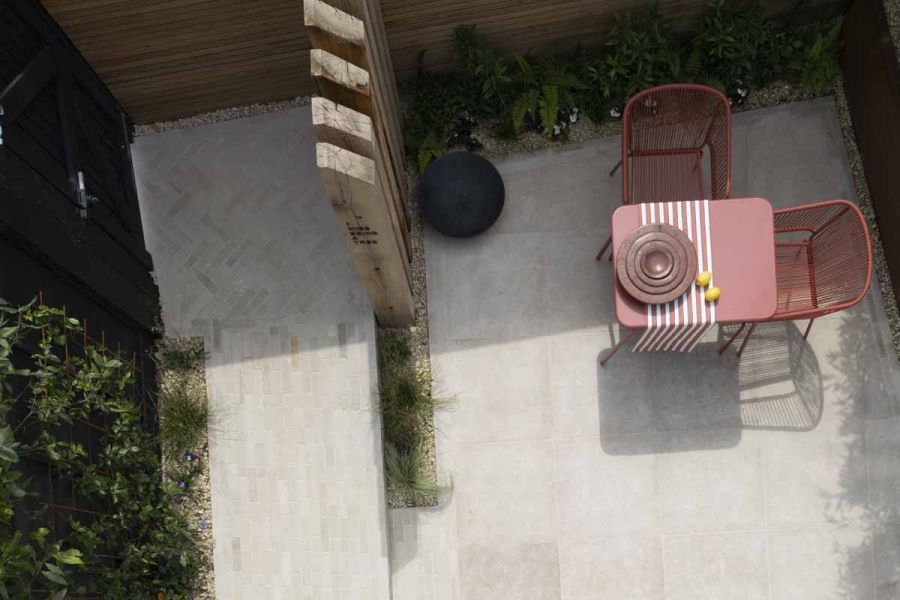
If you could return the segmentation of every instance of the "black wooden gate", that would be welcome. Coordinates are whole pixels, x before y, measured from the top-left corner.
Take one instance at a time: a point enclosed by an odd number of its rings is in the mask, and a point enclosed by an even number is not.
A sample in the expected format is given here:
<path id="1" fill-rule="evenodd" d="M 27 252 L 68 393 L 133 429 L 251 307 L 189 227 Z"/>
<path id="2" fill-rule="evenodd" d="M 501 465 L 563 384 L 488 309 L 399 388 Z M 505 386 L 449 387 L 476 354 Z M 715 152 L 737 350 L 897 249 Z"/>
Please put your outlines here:
<path id="1" fill-rule="evenodd" d="M 158 292 L 151 275 L 152 261 L 145 249 L 129 150 L 131 123 L 123 110 L 37 0 L 0 0 L 0 125 L 3 139 L 0 148 L 0 297 L 21 304 L 40 294 L 47 305 L 64 306 L 69 315 L 84 321 L 90 336 L 135 357 L 137 381 L 134 391 L 144 403 L 147 428 L 154 427 L 149 393 L 154 381 L 154 369 L 148 353 L 154 340 L 153 329 L 158 311 Z M 45 502 L 51 506 L 49 525 L 58 531 L 71 515 L 89 515 L 93 508 L 81 505 L 71 492 L 71 483 L 54 478 L 43 464 L 25 464 Z M 69 434 L 90 450 L 102 423 L 75 424 Z"/>
<path id="2" fill-rule="evenodd" d="M 153 264 L 145 249 L 129 151 L 131 125 L 126 114 L 38 2 L 27 0 L 3 0 L 0 4 L 0 116 L 3 143 L 0 147 L 0 296 L 19 302 L 32 298 L 41 290 L 48 305 L 66 305 L 71 315 L 88 320 L 89 329 L 96 337 L 104 330 L 108 340 L 143 355 L 150 340 L 158 305 L 158 292 L 150 273 Z"/>

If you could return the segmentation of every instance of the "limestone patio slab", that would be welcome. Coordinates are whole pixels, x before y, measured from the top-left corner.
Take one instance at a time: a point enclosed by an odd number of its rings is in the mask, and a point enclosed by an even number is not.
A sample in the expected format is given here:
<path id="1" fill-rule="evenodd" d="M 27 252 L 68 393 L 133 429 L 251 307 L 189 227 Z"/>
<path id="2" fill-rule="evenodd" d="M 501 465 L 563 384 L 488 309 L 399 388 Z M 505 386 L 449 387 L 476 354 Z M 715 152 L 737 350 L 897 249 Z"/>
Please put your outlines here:
<path id="1" fill-rule="evenodd" d="M 762 326 L 739 361 L 732 350 L 721 357 L 715 352 L 721 333 L 712 330 L 692 354 L 619 352 L 604 369 L 596 361 L 620 336 L 612 308 L 612 275 L 609 263 L 593 259 L 609 232 L 609 220 L 621 197 L 619 176 L 607 176 L 620 155 L 617 137 L 497 161 L 508 191 L 504 212 L 492 230 L 472 240 L 452 240 L 427 231 L 427 276 L 432 359 L 441 389 L 458 397 L 455 407 L 438 415 L 438 463 L 455 485 L 454 494 L 439 509 L 391 511 L 391 530 L 403 531 L 402 543 L 392 542 L 394 600 L 420 600 L 422 589 L 440 590 L 440 599 L 545 598 L 575 599 L 894 598 L 900 585 L 900 516 L 897 487 L 900 476 L 900 368 L 890 348 L 887 320 L 876 288 L 857 308 L 817 321 L 808 340 L 794 322 Z M 835 198 L 854 198 L 852 179 L 832 98 L 825 98 L 735 115 L 733 197 L 765 196 L 776 208 Z"/>

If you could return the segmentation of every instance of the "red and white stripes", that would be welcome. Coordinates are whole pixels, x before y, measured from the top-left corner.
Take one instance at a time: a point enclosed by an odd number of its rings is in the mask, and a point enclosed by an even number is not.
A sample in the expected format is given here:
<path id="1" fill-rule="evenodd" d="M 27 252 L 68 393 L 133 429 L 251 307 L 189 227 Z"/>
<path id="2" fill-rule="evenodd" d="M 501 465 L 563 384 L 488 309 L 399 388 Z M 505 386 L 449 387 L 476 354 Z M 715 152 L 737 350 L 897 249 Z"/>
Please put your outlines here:
<path id="1" fill-rule="evenodd" d="M 631 351 L 675 351 L 690 352 L 704 335 L 716 323 L 716 305 L 706 301 L 702 290 L 692 285 L 681 297 L 662 305 L 647 305 L 647 327 Z M 708 271 L 713 274 L 712 246 L 710 236 L 709 200 L 695 201 L 640 204 L 642 225 L 661 222 L 674 226 L 685 232 L 694 245 L 697 252 L 698 271 Z M 711 279 L 709 286 L 715 285 Z"/>

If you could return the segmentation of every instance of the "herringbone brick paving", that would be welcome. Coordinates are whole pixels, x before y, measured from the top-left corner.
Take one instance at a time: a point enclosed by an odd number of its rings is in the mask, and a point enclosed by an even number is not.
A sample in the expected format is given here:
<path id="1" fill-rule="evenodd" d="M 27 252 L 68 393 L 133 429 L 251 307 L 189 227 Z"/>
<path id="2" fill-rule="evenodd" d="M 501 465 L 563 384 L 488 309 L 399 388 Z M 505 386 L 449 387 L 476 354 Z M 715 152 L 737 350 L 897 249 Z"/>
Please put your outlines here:
<path id="1" fill-rule="evenodd" d="M 207 379 L 216 415 L 210 447 L 216 589 L 219 600 L 388 598 L 389 582 L 379 419 L 374 409 L 374 324 L 370 304 L 352 266 L 315 166 L 315 143 L 309 107 L 138 138 L 133 149 L 146 241 L 154 259 L 167 335 L 204 336 L 208 352 Z"/>

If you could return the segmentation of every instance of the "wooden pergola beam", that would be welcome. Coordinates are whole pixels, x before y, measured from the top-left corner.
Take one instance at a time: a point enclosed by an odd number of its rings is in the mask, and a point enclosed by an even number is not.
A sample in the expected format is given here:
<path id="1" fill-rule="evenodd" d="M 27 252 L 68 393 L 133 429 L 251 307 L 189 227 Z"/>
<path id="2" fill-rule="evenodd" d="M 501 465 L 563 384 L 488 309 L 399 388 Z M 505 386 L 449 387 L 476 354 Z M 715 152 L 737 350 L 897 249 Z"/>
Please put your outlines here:
<path id="1" fill-rule="evenodd" d="M 403 149 L 395 82 L 377 0 L 333 0 L 354 13 L 343 11 L 322 0 L 304 0 L 305 22 L 314 46 L 310 53 L 311 72 L 322 97 L 314 99 L 312 107 L 313 123 L 320 142 L 317 148 L 317 161 L 356 267 L 372 300 L 376 314 L 383 325 L 410 325 L 414 318 L 409 272 L 410 249 L 406 212 L 406 192 Z"/>
<path id="2" fill-rule="evenodd" d="M 334 101 L 366 114 L 372 114 L 372 104 L 369 73 L 346 60 L 321 49 L 311 49 L 310 54 L 310 64 L 311 74 L 321 95 Z"/>
<path id="3" fill-rule="evenodd" d="M 366 38 L 364 22 L 320 0 L 304 0 L 304 22 L 313 48 L 318 48 L 340 57 L 361 68 L 368 69 L 369 65 L 366 56 Z"/>
<path id="4" fill-rule="evenodd" d="M 390 216 L 376 183 L 376 170 L 374 161 L 331 144 L 320 142 L 317 146 L 317 165 L 341 226 L 341 233 L 351 250 L 351 256 L 368 292 L 381 324 L 390 327 L 408 326 L 412 318 L 412 301 L 407 258 L 394 232 Z"/>
<path id="5" fill-rule="evenodd" d="M 372 121 L 369 116 L 322 97 L 314 97 L 311 102 L 313 126 L 319 140 L 345 149 L 370 159 L 374 159 L 374 137 Z"/>

